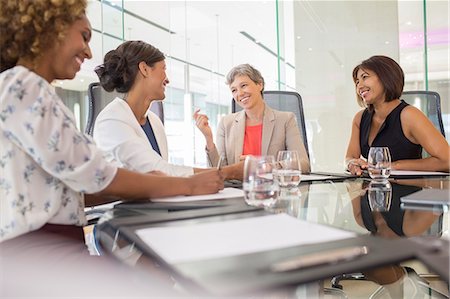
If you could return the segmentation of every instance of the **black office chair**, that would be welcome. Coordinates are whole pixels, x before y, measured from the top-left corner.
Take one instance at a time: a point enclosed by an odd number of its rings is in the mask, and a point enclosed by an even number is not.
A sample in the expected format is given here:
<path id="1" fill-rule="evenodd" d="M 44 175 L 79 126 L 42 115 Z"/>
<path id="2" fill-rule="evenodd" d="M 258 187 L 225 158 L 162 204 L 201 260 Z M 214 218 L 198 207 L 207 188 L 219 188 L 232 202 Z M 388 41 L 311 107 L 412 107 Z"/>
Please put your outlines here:
<path id="1" fill-rule="evenodd" d="M 303 139 L 304 145 L 309 159 L 310 156 L 308 146 L 304 112 L 303 109 L 302 99 L 299 93 L 295 92 L 287 91 L 264 91 L 263 94 L 264 99 L 268 106 L 274 109 L 281 111 L 288 111 L 294 113 L 297 119 L 298 126 Z M 242 108 L 232 99 L 232 113 L 242 110 Z"/>
<path id="2" fill-rule="evenodd" d="M 429 91 L 405 91 L 400 98 L 409 104 L 414 106 L 421 110 L 430 120 L 434 125 L 441 133 L 445 138 L 445 133 L 442 118 L 441 106 L 440 101 L 440 96 L 437 92 Z"/>
<path id="3" fill-rule="evenodd" d="M 108 92 L 103 89 L 99 82 L 94 82 L 89 85 L 88 90 L 88 94 L 89 108 L 86 126 L 85 131 L 86 134 L 93 135 L 95 120 L 100 111 L 116 97 L 123 97 L 123 94 L 114 91 L 112 92 Z M 163 104 L 160 100 L 152 103 L 150 110 L 156 114 L 161 120 L 164 124 L 164 117 Z"/>

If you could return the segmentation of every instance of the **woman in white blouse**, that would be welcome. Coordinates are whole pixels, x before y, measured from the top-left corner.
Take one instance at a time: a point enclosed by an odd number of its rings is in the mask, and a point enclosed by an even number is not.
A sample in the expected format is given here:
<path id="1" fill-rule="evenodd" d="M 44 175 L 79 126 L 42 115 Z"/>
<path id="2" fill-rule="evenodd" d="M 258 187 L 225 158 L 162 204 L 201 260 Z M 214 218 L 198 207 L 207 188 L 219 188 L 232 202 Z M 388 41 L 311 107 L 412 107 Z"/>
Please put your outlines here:
<path id="1" fill-rule="evenodd" d="M 96 118 L 93 137 L 97 145 L 107 154 L 107 159 L 111 161 L 115 160 L 123 167 L 132 170 L 143 172 L 159 171 L 169 175 L 178 176 L 186 176 L 207 170 L 208 169 L 196 168 L 168 163 L 167 144 L 166 136 L 163 125 L 159 118 L 149 109 L 152 102 L 165 99 L 165 88 L 169 81 L 166 74 L 165 56 L 161 51 L 149 44 L 142 41 L 126 41 L 115 49 L 108 52 L 104 58 L 104 63 L 95 69 L 103 88 L 110 92 L 114 90 L 125 95 L 123 99 L 117 97 L 103 109 Z M 243 171 L 243 163 L 223 167 L 222 171 L 225 179 L 241 179 Z"/>
<path id="2" fill-rule="evenodd" d="M 199 194 L 214 193 L 223 187 L 222 174 L 214 170 L 186 178 L 161 176 L 131 172 L 108 163 L 90 138 L 77 130 L 73 114 L 61 101 L 50 83 L 57 79 L 72 79 L 79 70 L 84 60 L 92 57 L 89 43 L 91 36 L 91 26 L 85 14 L 86 1 L 3 1 L 0 13 L 1 42 L 0 79 L 0 242 L 37 230 L 48 224 L 80 227 L 86 223 L 84 207 L 105 201 L 104 196 L 117 196 L 129 199 L 147 198 L 183 194 Z"/>

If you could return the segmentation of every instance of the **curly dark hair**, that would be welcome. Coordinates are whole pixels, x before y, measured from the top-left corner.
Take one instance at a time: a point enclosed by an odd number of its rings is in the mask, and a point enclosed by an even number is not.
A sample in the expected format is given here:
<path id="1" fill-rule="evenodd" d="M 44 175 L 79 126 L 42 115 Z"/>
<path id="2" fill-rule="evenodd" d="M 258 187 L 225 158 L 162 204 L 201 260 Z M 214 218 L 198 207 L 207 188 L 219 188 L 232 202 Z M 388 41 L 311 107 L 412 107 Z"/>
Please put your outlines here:
<path id="1" fill-rule="evenodd" d="M 165 59 L 164 55 L 160 50 L 145 42 L 141 41 L 126 41 L 116 49 L 110 51 L 105 55 L 103 64 L 96 67 L 95 71 L 99 77 L 100 83 L 105 90 L 110 92 L 114 90 L 121 93 L 127 93 L 131 88 L 134 83 L 139 67 L 139 62 L 144 62 L 149 66 L 153 68 L 154 64 Z"/>
<path id="2" fill-rule="evenodd" d="M 24 58 L 34 62 L 49 48 L 53 46 L 56 41 L 62 40 L 68 27 L 74 22 L 82 17 L 85 13 L 87 5 L 87 0 L 0 0 L 0 48 L 1 52 L 0 59 L 0 73 L 15 66 L 19 58 Z"/>
<path id="3" fill-rule="evenodd" d="M 379 55 L 377 56 L 373 56 L 363 61 L 358 65 L 354 69 L 352 74 L 354 83 L 357 79 L 357 74 L 360 69 L 373 71 L 378 77 L 380 81 L 383 86 L 385 93 L 385 99 L 387 103 L 396 99 L 399 99 L 403 91 L 404 85 L 404 73 L 402 69 L 398 63 L 391 58 L 384 56 Z M 364 102 L 360 95 L 357 92 L 357 102 L 361 107 L 365 107 Z M 373 107 L 367 107 L 370 109 Z"/>

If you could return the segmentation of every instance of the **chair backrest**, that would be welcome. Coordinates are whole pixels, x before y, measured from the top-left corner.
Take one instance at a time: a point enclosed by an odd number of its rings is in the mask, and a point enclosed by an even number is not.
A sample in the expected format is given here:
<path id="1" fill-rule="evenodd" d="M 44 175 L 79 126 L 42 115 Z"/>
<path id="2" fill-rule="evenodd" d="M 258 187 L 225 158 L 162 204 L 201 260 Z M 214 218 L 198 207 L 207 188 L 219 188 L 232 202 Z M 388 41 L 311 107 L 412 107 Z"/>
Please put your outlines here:
<path id="1" fill-rule="evenodd" d="M 302 99 L 299 93 L 290 91 L 264 91 L 263 94 L 264 99 L 268 106 L 276 110 L 293 112 L 295 114 L 300 132 L 303 139 L 304 145 L 309 158 L 310 154 L 309 153 L 306 130 L 305 122 L 305 118 L 303 108 Z M 242 108 L 232 99 L 232 113 L 242 110 Z"/>
<path id="2" fill-rule="evenodd" d="M 423 112 L 430 120 L 434 125 L 439 132 L 445 137 L 445 133 L 443 124 L 441 111 L 440 96 L 438 93 L 431 91 L 405 91 L 400 98 L 409 104 L 414 106 Z"/>
<path id="3" fill-rule="evenodd" d="M 117 97 L 123 97 L 123 94 L 116 92 L 108 92 L 103 89 L 99 82 L 94 82 L 89 85 L 88 90 L 88 96 L 89 106 L 87 121 L 86 125 L 85 132 L 86 133 L 92 136 L 94 128 L 95 120 L 100 111 L 108 104 Z M 160 101 L 153 101 L 150 110 L 153 111 L 158 116 L 164 124 L 164 118 L 163 103 Z"/>

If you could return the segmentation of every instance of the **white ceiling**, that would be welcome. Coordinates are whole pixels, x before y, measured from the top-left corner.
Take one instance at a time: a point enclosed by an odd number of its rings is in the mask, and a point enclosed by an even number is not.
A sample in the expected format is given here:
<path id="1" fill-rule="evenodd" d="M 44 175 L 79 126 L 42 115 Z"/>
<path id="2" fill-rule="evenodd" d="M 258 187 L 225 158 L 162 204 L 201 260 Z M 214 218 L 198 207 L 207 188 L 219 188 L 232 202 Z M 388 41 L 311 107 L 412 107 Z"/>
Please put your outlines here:
<path id="1" fill-rule="evenodd" d="M 233 66 L 240 63 L 256 64 L 268 81 L 273 83 L 276 79 L 274 74 L 276 69 L 276 58 L 240 33 L 243 30 L 272 51 L 277 52 L 275 1 L 132 1 L 124 0 L 124 8 L 132 13 L 170 30 L 172 34 L 132 17 L 124 16 L 124 39 L 142 39 L 153 44 L 170 56 L 189 61 L 194 64 L 224 75 Z M 429 68 L 433 73 L 428 78 L 442 78 L 448 80 L 449 60 L 448 32 L 449 24 L 449 1 L 431 1 L 427 0 L 427 20 L 428 32 L 442 31 L 447 33 L 447 44 L 429 44 Z M 410 34 L 423 39 L 423 5 L 423 1 L 400 1 L 398 5 L 399 9 L 399 29 L 400 35 Z M 67 88 L 86 89 L 86 82 L 93 81 L 93 67 L 101 63 L 103 55 L 100 34 L 91 42 L 95 58 L 83 66 L 83 70 L 72 83 L 64 82 Z M 284 52 L 288 62 L 294 65 L 293 37 L 292 21 L 292 1 L 279 1 L 279 12 L 284 15 L 279 21 L 285 35 L 284 40 L 287 46 Z M 401 51 L 401 63 L 406 72 L 414 76 L 423 70 L 423 58 L 422 47 L 409 47 L 403 44 Z M 119 11 L 105 5 L 103 16 L 104 31 L 114 35 L 122 35 L 122 16 Z M 100 29 L 102 22 L 100 1 L 90 1 L 88 12 L 93 28 Z M 177 67 L 181 63 L 176 63 L 169 70 L 169 75 L 174 86 L 183 86 L 183 71 Z M 192 84 L 201 85 L 205 72 L 198 69 L 199 78 L 192 77 Z M 303 5 L 318 1 L 302 1 Z M 120 6 L 122 1 L 110 1 Z M 110 41 L 114 47 L 114 41 Z M 320 11 L 318 16 L 320 21 Z"/>

